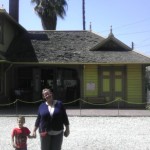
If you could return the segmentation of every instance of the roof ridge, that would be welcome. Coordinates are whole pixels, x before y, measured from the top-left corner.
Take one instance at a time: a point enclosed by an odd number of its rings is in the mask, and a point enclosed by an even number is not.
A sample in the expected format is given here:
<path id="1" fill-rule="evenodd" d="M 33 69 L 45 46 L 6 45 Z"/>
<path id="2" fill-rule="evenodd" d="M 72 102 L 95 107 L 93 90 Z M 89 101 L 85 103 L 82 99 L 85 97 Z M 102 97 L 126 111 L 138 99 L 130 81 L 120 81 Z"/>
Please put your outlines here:
<path id="1" fill-rule="evenodd" d="M 136 50 L 132 50 L 132 51 L 141 55 L 145 57 L 150 58 L 150 56 L 149 56 L 145 54 L 140 51 Z"/>
<path id="2" fill-rule="evenodd" d="M 87 30 L 28 30 L 28 32 L 87 32 Z"/>

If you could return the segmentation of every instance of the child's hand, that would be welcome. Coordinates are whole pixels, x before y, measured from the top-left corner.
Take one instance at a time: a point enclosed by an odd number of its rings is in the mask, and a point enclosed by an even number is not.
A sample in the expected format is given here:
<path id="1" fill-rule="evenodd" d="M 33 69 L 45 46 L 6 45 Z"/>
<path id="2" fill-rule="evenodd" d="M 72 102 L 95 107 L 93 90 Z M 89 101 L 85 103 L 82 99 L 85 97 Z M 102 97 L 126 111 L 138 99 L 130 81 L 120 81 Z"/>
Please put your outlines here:
<path id="1" fill-rule="evenodd" d="M 36 132 L 33 132 L 32 137 L 35 138 L 36 138 Z"/>
<path id="2" fill-rule="evenodd" d="M 13 147 L 16 148 L 17 148 L 16 144 L 14 143 L 13 142 Z"/>
<path id="3" fill-rule="evenodd" d="M 32 135 L 33 138 L 36 138 L 36 135 Z"/>
<path id="4" fill-rule="evenodd" d="M 31 134 L 33 135 L 28 135 L 28 138 L 36 138 L 36 134 Z"/>
<path id="5" fill-rule="evenodd" d="M 34 130 L 32 136 L 34 136 L 36 139 L 36 132 Z"/>

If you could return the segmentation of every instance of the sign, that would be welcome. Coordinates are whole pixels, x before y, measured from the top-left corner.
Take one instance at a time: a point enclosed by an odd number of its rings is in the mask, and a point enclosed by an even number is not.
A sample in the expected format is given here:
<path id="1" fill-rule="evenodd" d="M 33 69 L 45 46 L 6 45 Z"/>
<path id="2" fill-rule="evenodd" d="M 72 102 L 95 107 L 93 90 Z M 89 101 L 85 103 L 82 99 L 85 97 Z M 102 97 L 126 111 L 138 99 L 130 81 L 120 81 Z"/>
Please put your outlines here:
<path id="1" fill-rule="evenodd" d="M 94 91 L 95 89 L 95 83 L 91 82 L 89 83 L 87 83 L 86 88 L 88 91 Z"/>

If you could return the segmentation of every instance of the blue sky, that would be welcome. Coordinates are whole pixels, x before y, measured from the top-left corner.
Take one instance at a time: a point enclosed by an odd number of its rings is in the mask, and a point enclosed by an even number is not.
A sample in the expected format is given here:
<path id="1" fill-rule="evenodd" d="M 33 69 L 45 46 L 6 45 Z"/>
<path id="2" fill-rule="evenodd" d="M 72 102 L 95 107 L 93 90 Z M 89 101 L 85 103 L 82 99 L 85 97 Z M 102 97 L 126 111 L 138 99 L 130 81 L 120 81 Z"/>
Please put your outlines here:
<path id="1" fill-rule="evenodd" d="M 92 23 L 92 30 L 93 32 L 102 36 L 106 38 L 110 32 L 110 26 L 112 26 L 114 36 L 120 40 L 127 45 L 131 47 L 131 42 L 134 42 L 134 50 L 140 53 L 145 55 L 150 56 L 150 17 L 149 13 L 150 4 L 150 0 L 85 0 L 85 10 L 86 26 L 86 30 L 89 30 L 90 22 Z M 82 0 L 66 0 L 68 4 L 68 8 L 66 11 L 66 16 L 63 20 L 59 18 L 57 24 L 57 30 L 83 30 L 82 19 Z M 19 17 L 19 22 L 22 26 L 28 30 L 43 30 L 41 24 L 40 18 L 36 14 L 34 10 L 34 4 L 31 4 L 31 0 L 20 0 Z M 2 6 L 9 12 L 8 4 L 9 6 L 9 0 L 0 0 L 0 6 Z"/>

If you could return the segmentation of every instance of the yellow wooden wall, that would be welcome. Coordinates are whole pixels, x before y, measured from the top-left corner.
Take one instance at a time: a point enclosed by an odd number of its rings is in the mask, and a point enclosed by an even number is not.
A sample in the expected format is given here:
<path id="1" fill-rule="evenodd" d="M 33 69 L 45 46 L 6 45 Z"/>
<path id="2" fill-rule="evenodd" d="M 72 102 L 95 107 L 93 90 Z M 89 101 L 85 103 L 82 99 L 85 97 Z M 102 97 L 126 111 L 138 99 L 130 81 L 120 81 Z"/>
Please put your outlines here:
<path id="1" fill-rule="evenodd" d="M 142 102 L 142 72 L 141 74 L 142 70 L 142 66 L 140 65 L 127 65 L 127 101 L 132 102 Z"/>
<path id="2" fill-rule="evenodd" d="M 143 100 L 142 99 L 143 94 L 141 93 L 143 92 L 142 85 L 142 65 L 135 65 L 130 64 L 126 66 L 127 77 L 126 78 L 127 83 L 126 86 L 126 94 L 128 95 L 124 96 L 127 98 L 125 100 L 129 102 L 142 103 Z M 84 97 L 98 97 L 98 86 L 99 82 L 98 75 L 98 65 L 86 65 L 85 64 L 83 73 L 84 77 L 83 79 L 84 83 Z M 88 84 L 92 84 L 91 83 L 96 87 L 91 90 L 88 89 Z"/>
<path id="3" fill-rule="evenodd" d="M 86 65 L 85 64 L 83 73 L 84 77 L 84 97 L 88 97 L 92 96 L 95 97 L 93 96 L 98 96 L 98 70 L 97 65 Z"/>

